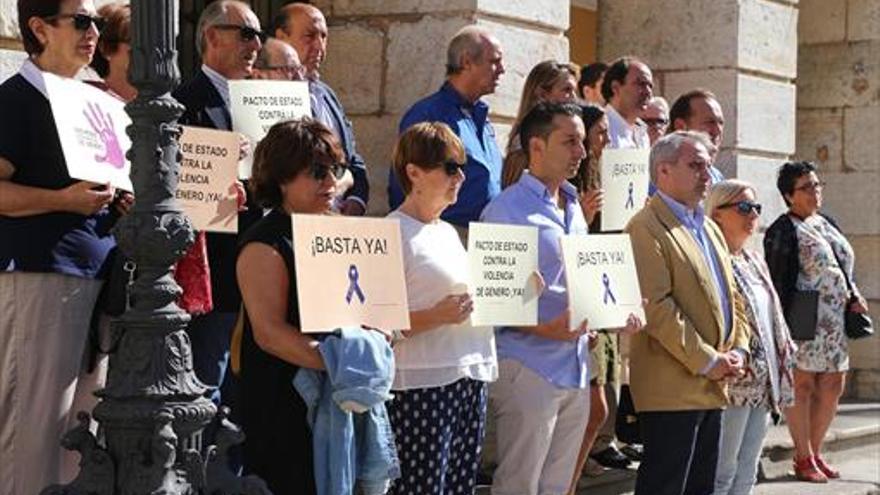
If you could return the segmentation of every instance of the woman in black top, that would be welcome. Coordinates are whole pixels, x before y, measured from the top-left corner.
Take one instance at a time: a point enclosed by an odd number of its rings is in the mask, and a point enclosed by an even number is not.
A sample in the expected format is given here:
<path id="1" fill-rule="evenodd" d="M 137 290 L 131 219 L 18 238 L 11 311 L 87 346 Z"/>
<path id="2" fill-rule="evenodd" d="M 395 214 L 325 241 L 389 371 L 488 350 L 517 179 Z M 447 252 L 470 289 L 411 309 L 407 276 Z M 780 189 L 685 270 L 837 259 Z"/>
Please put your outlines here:
<path id="1" fill-rule="evenodd" d="M 111 187 L 74 180 L 69 176 L 44 83 L 44 73 L 71 78 L 90 61 L 95 51 L 102 22 L 92 0 L 35 0 L 18 2 L 19 25 L 28 58 L 18 73 L 0 85 L 0 201 L 0 371 L 0 460 L 0 493 L 30 494 L 39 492 L 46 485 L 69 479 L 75 472 L 78 455 L 69 456 L 70 463 L 63 466 L 59 438 L 73 423 L 71 408 L 74 394 L 65 392 L 76 388 L 92 310 L 101 287 L 108 255 L 115 243 L 110 231 L 116 216 L 108 208 L 116 193 Z"/>
<path id="2" fill-rule="evenodd" d="M 316 121 L 305 119 L 275 124 L 256 148 L 250 188 L 256 203 L 272 210 L 246 232 L 241 241 L 236 270 L 245 310 L 245 323 L 241 354 L 241 385 L 243 425 L 246 436 L 244 461 L 246 471 L 261 476 L 275 494 L 310 494 L 315 492 L 311 436 L 306 419 L 306 406 L 293 387 L 292 379 L 299 368 L 324 369 L 324 364 L 315 340 L 301 332 L 292 244 L 291 213 L 327 214 L 336 194 L 337 181 L 344 173 L 344 157 L 333 133 Z"/>

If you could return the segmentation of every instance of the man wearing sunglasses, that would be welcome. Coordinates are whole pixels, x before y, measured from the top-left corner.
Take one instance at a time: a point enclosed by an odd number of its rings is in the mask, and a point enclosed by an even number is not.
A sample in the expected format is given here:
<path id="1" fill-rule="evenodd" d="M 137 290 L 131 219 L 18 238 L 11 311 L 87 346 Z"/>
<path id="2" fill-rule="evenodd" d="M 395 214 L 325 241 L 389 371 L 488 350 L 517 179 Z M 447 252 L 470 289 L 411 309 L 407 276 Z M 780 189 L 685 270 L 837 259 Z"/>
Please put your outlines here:
<path id="1" fill-rule="evenodd" d="M 329 85 L 320 79 L 319 69 L 325 58 L 328 33 L 326 21 L 322 12 L 314 6 L 304 3 L 293 3 L 283 7 L 273 21 L 275 37 L 291 45 L 295 49 L 304 68 L 306 78 L 309 82 L 312 116 L 327 126 L 339 139 L 346 157 L 347 164 L 353 178 L 353 185 L 348 187 L 344 184 L 336 189 L 343 194 L 337 202 L 337 210 L 346 215 L 364 215 L 369 197 L 369 186 L 365 162 L 357 151 L 353 128 L 338 97 Z"/>
<path id="2" fill-rule="evenodd" d="M 203 63 L 192 79 L 177 89 L 173 96 L 187 108 L 179 120 L 183 125 L 211 128 L 228 131 L 232 130 L 228 81 L 242 79 L 251 76 L 258 52 L 266 38 L 260 27 L 259 20 L 247 4 L 234 0 L 219 0 L 208 5 L 202 13 L 197 24 L 197 47 Z M 228 361 L 230 337 L 241 302 L 235 275 L 237 235 L 213 233 L 206 233 L 207 263 L 210 269 L 210 279 L 212 310 L 204 314 L 194 315 L 187 329 L 192 344 L 194 369 L 199 379 L 208 385 L 218 387 L 212 398 L 218 404 L 222 401 L 219 387 L 223 384 Z M 244 232 L 261 217 L 261 208 L 252 205 L 239 214 L 239 233 Z M 227 393 L 229 386 L 224 384 L 222 402 L 229 403 Z"/>

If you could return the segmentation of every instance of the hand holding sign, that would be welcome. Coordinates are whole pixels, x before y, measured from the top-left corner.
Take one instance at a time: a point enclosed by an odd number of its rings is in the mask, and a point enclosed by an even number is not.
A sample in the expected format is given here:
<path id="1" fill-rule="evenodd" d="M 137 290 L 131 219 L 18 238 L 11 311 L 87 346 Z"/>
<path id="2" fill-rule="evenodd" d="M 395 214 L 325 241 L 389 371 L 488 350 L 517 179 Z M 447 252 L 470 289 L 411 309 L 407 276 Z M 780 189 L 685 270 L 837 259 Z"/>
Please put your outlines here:
<path id="1" fill-rule="evenodd" d="M 66 205 L 63 210 L 88 216 L 96 213 L 112 202 L 115 194 L 114 188 L 108 184 L 103 186 L 98 185 L 94 183 L 85 181 L 79 181 L 61 190 L 62 204 Z"/>
<path id="2" fill-rule="evenodd" d="M 538 335 L 547 339 L 563 341 L 574 341 L 584 335 L 588 334 L 588 322 L 585 318 L 578 324 L 576 328 L 572 329 L 571 324 L 572 312 L 570 309 L 566 309 L 555 318 L 549 322 L 538 324 L 535 328 Z"/>

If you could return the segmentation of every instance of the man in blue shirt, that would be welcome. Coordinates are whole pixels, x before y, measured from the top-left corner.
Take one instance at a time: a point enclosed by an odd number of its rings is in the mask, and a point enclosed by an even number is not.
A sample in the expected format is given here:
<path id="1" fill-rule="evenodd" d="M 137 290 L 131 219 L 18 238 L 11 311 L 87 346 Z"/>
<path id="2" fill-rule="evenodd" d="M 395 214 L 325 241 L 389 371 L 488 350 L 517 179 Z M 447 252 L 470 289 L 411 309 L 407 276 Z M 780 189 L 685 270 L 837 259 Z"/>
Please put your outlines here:
<path id="1" fill-rule="evenodd" d="M 439 91 L 416 103 L 406 112 L 399 125 L 400 134 L 415 123 L 439 121 L 447 124 L 463 142 L 467 156 L 467 162 L 464 168 L 465 177 L 456 202 L 444 211 L 442 218 L 455 226 L 461 233 L 466 232 L 469 222 L 476 220 L 487 203 L 499 193 L 502 157 L 495 139 L 495 132 L 488 118 L 489 106 L 479 98 L 495 91 L 500 77 L 504 72 L 501 47 L 497 39 L 484 29 L 474 26 L 468 26 L 459 31 L 451 40 L 447 52 L 447 79 Z M 389 205 L 392 210 L 396 209 L 403 200 L 403 192 L 395 176 L 389 172 Z"/>
<path id="2" fill-rule="evenodd" d="M 538 228 L 539 269 L 545 283 L 538 305 L 538 325 L 532 327 L 500 328 L 496 331 L 500 378 L 489 387 L 497 423 L 498 467 L 495 472 L 492 490 L 493 495 L 567 493 L 589 414 L 589 354 L 587 346 L 587 321 L 571 322 L 559 239 L 565 235 L 587 235 L 587 226 L 578 202 L 577 190 L 566 180 L 574 175 L 586 154 L 583 144 L 585 133 L 579 109 L 576 105 L 539 104 L 524 117 L 521 128 L 521 144 L 529 160 L 529 168 L 517 182 L 506 189 L 487 206 L 481 218 L 485 222 L 534 226 Z"/>

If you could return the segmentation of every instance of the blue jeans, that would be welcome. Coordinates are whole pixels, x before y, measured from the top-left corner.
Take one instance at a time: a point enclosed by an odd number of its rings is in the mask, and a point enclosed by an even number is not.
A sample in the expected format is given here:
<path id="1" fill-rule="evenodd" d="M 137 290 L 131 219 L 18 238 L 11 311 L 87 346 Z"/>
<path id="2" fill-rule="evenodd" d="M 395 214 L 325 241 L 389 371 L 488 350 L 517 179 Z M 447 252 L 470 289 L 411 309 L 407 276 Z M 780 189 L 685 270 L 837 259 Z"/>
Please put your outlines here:
<path id="1" fill-rule="evenodd" d="M 758 463 L 764 439 L 769 427 L 770 411 L 762 407 L 757 408 L 736 406 L 730 406 L 722 414 L 721 438 L 715 483 L 714 495 L 748 495 L 756 482 Z"/>

